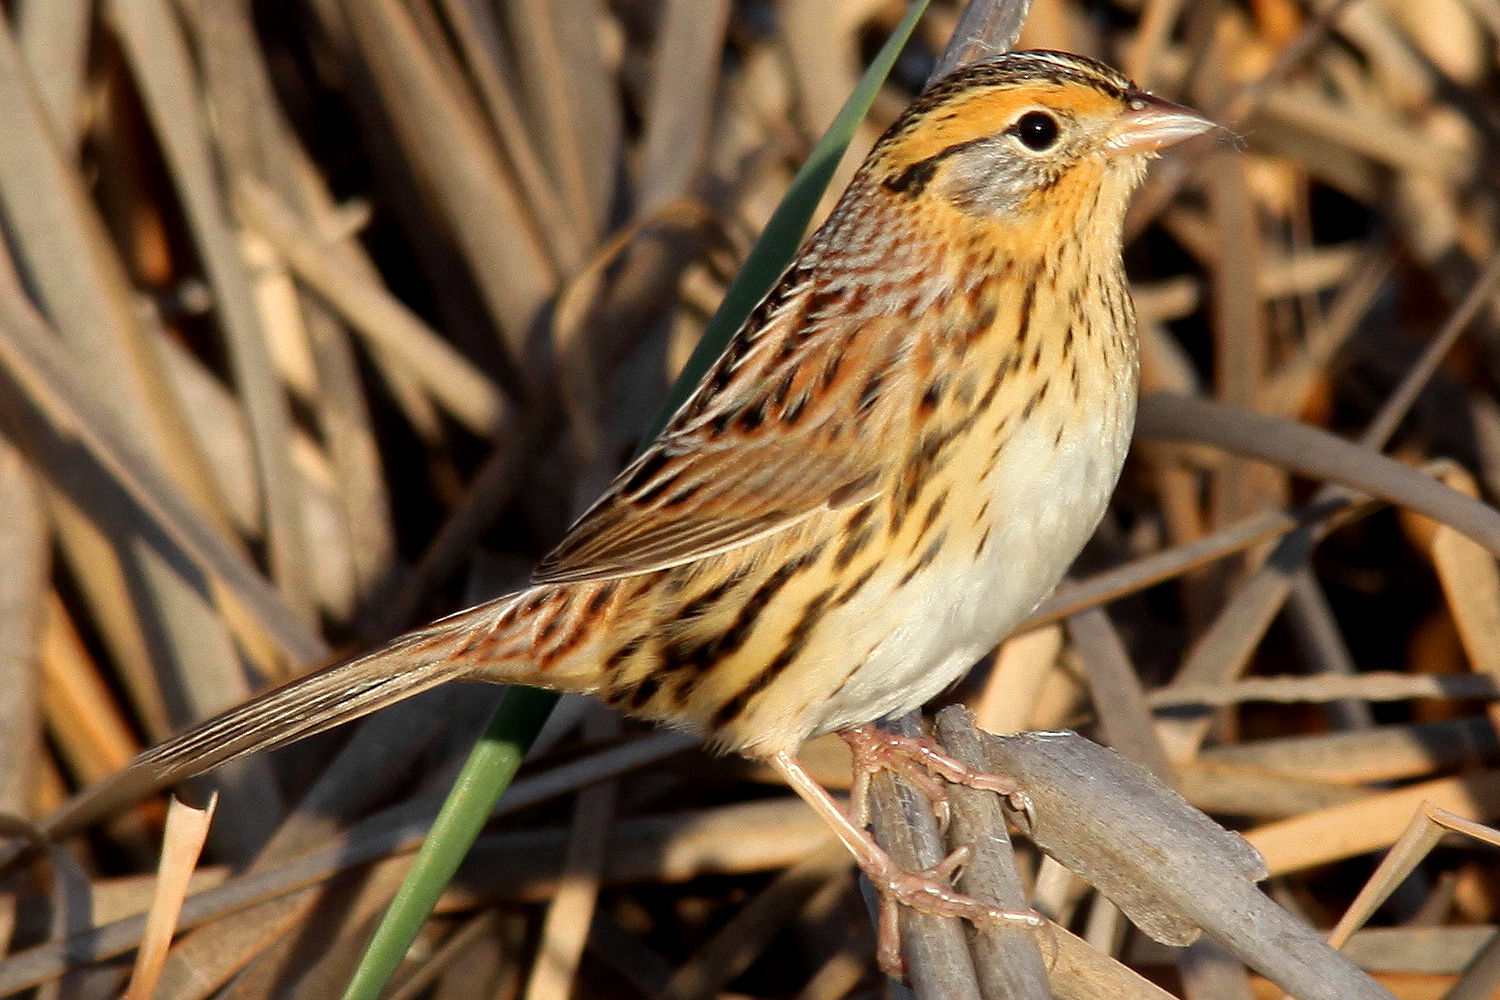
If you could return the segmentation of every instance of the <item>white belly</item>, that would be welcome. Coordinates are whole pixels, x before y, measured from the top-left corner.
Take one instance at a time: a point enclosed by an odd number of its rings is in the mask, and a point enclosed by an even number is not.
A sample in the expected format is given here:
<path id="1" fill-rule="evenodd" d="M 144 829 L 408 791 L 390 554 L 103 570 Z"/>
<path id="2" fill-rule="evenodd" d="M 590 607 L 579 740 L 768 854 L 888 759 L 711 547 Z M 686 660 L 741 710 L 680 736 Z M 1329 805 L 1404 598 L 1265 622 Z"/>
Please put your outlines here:
<path id="1" fill-rule="evenodd" d="M 969 545 L 954 545 L 921 577 L 892 594 L 894 585 L 867 588 L 868 599 L 848 604 L 840 622 L 829 621 L 830 631 L 848 636 L 848 652 L 871 650 L 854 672 L 821 706 L 815 735 L 916 708 L 954 682 L 1019 624 L 1052 591 L 1101 520 L 1118 478 L 1134 423 L 1134 397 L 1129 391 L 1055 442 L 1057 421 L 1046 419 L 1045 407 L 1014 434 L 995 467 L 991 482 L 991 539 L 978 559 Z"/>

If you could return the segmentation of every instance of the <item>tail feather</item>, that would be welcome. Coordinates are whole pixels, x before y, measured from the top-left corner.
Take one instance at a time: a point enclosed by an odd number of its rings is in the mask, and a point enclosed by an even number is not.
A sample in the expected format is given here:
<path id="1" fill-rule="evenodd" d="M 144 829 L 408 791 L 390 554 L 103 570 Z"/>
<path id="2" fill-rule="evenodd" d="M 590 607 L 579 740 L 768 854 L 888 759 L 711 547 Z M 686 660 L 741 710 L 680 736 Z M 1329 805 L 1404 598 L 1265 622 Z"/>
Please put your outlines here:
<path id="1" fill-rule="evenodd" d="M 205 721 L 143 752 L 121 771 L 79 794 L 46 822 L 44 829 L 53 840 L 71 835 L 132 802 L 228 762 L 262 751 L 275 749 L 357 719 L 442 684 L 483 670 L 491 679 L 495 676 L 494 664 L 474 662 L 475 636 L 487 634 L 514 604 L 519 595 L 509 595 L 408 634 L 376 650 L 285 683 Z"/>

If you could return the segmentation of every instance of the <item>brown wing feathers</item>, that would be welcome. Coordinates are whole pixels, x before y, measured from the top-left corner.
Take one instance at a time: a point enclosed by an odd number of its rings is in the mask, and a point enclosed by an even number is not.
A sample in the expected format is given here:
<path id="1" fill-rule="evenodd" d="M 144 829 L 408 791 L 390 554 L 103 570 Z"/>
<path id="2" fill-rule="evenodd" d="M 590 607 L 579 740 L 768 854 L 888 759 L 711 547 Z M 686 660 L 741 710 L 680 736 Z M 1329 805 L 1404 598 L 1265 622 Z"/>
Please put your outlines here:
<path id="1" fill-rule="evenodd" d="M 541 562 L 533 578 L 537 584 L 602 579 L 666 568 L 736 547 L 797 524 L 820 511 L 870 499 L 883 482 L 882 443 L 889 443 L 888 410 L 874 405 L 893 386 L 856 374 L 872 368 L 880 373 L 895 363 L 906 336 L 893 320 L 848 311 L 848 298 L 864 295 L 857 287 L 829 293 L 800 277 L 801 289 L 783 300 L 766 328 L 752 336 L 744 332 L 706 379 L 704 391 L 685 406 L 655 446 L 621 474 L 603 498 L 575 524 L 562 544 Z M 862 416 L 858 424 L 847 419 L 854 410 Z"/>

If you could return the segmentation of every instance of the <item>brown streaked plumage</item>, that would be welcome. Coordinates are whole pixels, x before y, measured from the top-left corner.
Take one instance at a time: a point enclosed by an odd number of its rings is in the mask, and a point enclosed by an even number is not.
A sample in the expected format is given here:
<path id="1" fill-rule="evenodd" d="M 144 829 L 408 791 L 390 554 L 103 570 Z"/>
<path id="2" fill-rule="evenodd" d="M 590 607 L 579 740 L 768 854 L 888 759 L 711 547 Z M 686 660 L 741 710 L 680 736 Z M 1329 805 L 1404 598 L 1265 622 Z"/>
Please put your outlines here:
<path id="1" fill-rule="evenodd" d="M 889 899 L 976 919 L 1012 917 L 958 896 L 929 876 L 902 874 L 794 761 L 804 740 L 919 706 L 990 649 L 1051 590 L 1101 517 L 1123 460 L 1134 418 L 1137 366 L 1134 318 L 1120 262 L 1121 227 L 1128 198 L 1157 149 L 1210 127 L 1203 118 L 1140 93 L 1114 70 L 1077 56 L 1039 52 L 1003 55 L 960 69 L 917 100 L 878 142 L 834 210 L 654 444 L 622 474 L 538 568 L 532 588 L 434 623 L 374 653 L 286 685 L 148 752 L 105 795 L 88 799 L 50 824 L 54 834 L 73 829 L 123 797 L 338 724 L 453 678 L 514 682 L 597 695 L 630 714 L 690 729 L 722 748 L 769 760 L 832 825 Z M 893 745 L 883 752 L 915 758 L 950 780 L 982 780 L 920 748 Z"/>

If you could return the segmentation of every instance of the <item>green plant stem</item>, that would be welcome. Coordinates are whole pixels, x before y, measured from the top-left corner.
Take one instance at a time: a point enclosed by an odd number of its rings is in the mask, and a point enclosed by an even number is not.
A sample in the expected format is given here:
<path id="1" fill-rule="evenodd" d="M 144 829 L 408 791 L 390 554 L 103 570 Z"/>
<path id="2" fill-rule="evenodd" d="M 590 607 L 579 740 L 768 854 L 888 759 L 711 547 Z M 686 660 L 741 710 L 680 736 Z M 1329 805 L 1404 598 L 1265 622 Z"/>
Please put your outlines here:
<path id="1" fill-rule="evenodd" d="M 486 729 L 468 757 L 400 889 L 391 902 L 343 996 L 347 998 L 378 998 L 479 834 L 499 798 L 508 787 L 559 696 L 551 692 L 520 686 L 507 688 Z"/>
<path id="2" fill-rule="evenodd" d="M 795 256 L 809 222 L 857 128 L 927 7 L 927 0 L 913 0 L 903 18 L 876 55 L 836 117 L 802 165 L 725 294 L 684 368 L 670 389 L 666 403 L 653 424 L 647 440 L 655 437 L 689 396 L 758 303 L 766 296 Z"/>

